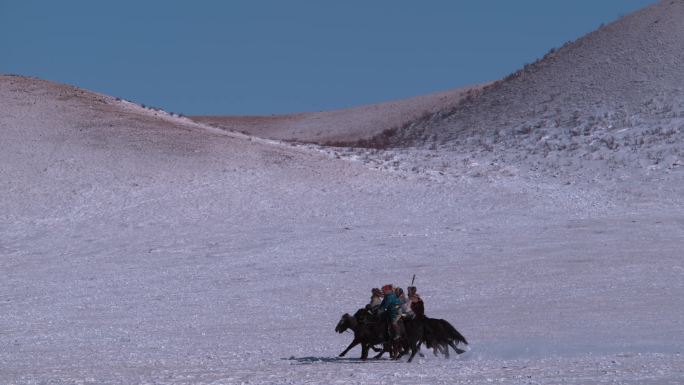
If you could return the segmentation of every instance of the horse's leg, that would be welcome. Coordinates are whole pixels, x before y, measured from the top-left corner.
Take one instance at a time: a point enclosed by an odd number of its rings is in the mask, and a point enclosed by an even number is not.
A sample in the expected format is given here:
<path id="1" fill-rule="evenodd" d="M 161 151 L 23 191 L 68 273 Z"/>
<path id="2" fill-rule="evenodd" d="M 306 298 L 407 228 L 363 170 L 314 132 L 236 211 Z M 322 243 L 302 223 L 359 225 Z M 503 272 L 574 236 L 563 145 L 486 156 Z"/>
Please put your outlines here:
<path id="1" fill-rule="evenodd" d="M 395 358 L 397 360 L 399 360 L 406 352 L 403 348 L 397 347 L 397 354 Z"/>
<path id="2" fill-rule="evenodd" d="M 379 354 L 377 354 L 374 358 L 374 359 L 378 359 L 382 357 L 383 356 L 385 352 L 390 352 L 391 355 L 391 351 L 387 344 L 382 344 L 383 347 Z"/>
<path id="3" fill-rule="evenodd" d="M 445 353 L 444 344 L 439 342 L 435 342 L 433 345 L 433 352 L 434 356 L 438 356 L 438 353 L 444 354 L 446 358 L 449 358 L 448 353 L 448 347 Z"/>
<path id="4" fill-rule="evenodd" d="M 369 345 L 365 343 L 363 344 L 362 345 L 362 353 L 361 358 L 362 360 L 366 360 L 368 356 L 369 346 Z"/>
<path id="5" fill-rule="evenodd" d="M 421 346 L 423 342 L 422 341 L 418 343 L 417 347 L 418 353 L 421 358 L 424 358 L 424 354 L 421 351 Z"/>
<path id="6" fill-rule="evenodd" d="M 339 354 L 339 357 L 342 357 L 346 355 L 346 353 L 361 342 L 355 338 L 350 344 L 343 352 Z"/>
<path id="7" fill-rule="evenodd" d="M 438 347 L 439 345 L 437 341 L 435 340 L 429 340 L 431 341 L 426 341 L 426 348 L 431 349 L 433 353 L 433 354 L 436 358 L 438 355 L 439 350 Z"/>
<path id="8" fill-rule="evenodd" d="M 400 341 L 402 340 L 396 340 L 393 344 L 396 353 L 395 354 L 395 360 L 399 360 L 402 356 L 408 352 L 408 347 L 403 344 Z"/>
<path id="9" fill-rule="evenodd" d="M 402 346 L 401 347 L 401 353 L 400 351 L 398 358 L 397 356 L 397 360 L 404 356 L 404 355 L 408 354 L 409 350 L 411 350 L 412 351 L 410 347 L 408 345 L 404 345 Z"/>
<path id="10" fill-rule="evenodd" d="M 400 358 L 401 356 L 402 351 L 401 348 L 397 342 L 398 341 L 392 341 L 391 345 L 394 352 L 394 359 L 396 360 Z"/>
<path id="11" fill-rule="evenodd" d="M 457 347 L 457 343 L 456 345 L 453 341 L 450 341 L 449 344 L 455 351 L 459 355 L 466 352 L 466 351 Z M 448 346 L 447 349 L 448 351 Z"/>
<path id="12" fill-rule="evenodd" d="M 412 347 L 411 348 L 411 354 L 407 362 L 411 363 L 413 359 L 418 351 L 418 348 L 414 346 Z"/>

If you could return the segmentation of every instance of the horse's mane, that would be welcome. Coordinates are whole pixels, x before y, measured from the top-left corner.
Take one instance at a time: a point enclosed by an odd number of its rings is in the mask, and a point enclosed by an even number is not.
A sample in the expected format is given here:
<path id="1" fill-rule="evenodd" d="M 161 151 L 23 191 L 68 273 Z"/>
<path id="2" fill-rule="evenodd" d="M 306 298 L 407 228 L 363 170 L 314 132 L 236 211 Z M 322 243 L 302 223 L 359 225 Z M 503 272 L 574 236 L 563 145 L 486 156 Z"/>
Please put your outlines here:
<path id="1" fill-rule="evenodd" d="M 366 315 L 367 310 L 364 308 L 360 308 L 354 314 L 354 318 L 360 319 L 365 318 L 367 314 Z"/>

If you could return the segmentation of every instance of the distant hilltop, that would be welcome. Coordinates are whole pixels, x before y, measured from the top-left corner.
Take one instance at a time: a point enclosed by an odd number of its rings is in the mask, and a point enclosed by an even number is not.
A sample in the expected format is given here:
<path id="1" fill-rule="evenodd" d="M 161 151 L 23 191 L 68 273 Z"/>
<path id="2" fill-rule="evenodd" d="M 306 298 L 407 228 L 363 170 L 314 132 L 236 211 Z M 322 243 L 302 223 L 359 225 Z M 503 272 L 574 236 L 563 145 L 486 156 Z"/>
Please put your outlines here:
<path id="1" fill-rule="evenodd" d="M 682 143 L 684 121 L 684 0 L 666 0 L 624 17 L 558 49 L 552 49 L 543 58 L 492 84 L 471 92 L 455 106 L 409 122 L 358 144 L 376 147 L 435 146 L 457 150 L 459 145 L 466 143 L 479 143 L 486 148 L 524 147 L 529 150 L 548 151 L 577 149 L 600 143 L 612 150 L 622 146 L 637 148 L 649 144 Z"/>

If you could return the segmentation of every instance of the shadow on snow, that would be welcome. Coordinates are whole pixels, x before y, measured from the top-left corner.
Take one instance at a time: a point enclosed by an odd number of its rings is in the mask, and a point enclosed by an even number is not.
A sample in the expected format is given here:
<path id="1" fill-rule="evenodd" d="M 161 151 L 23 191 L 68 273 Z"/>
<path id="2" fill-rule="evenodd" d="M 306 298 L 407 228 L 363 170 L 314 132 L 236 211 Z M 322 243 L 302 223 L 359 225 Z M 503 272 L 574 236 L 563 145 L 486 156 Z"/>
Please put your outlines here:
<path id="1" fill-rule="evenodd" d="M 286 360 L 293 361 L 292 364 L 301 365 L 317 364 L 324 363 L 348 364 L 371 363 L 387 362 L 390 361 L 386 359 L 382 359 L 374 360 L 376 359 L 362 360 L 359 358 L 333 357 L 317 357 L 313 356 L 305 357 L 296 357 L 292 356 L 288 358 L 282 358 L 282 360 Z"/>

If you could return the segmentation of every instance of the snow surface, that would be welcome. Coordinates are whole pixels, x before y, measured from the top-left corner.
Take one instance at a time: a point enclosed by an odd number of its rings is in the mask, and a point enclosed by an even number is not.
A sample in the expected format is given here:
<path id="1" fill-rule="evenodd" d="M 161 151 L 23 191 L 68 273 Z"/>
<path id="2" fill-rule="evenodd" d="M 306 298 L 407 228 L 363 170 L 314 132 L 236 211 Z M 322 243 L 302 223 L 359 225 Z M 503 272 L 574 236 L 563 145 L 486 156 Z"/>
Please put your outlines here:
<path id="1" fill-rule="evenodd" d="M 14 76 L 0 76 L 0 384 L 333 384 L 337 383 L 410 384 L 603 384 L 681 384 L 684 378 L 684 259 L 684 177 L 679 162 L 612 165 L 607 161 L 583 159 L 570 151 L 555 151 L 552 163 L 533 163 L 525 145 L 507 147 L 506 163 L 478 153 L 478 143 L 461 143 L 462 154 L 424 146 L 386 150 L 350 149 L 290 144 L 222 130 L 173 115 L 65 85 Z M 361 362 L 358 347 L 342 359 L 336 358 L 353 337 L 333 332 L 339 317 L 366 304 L 372 288 L 389 282 L 406 287 L 414 273 L 429 316 L 448 319 L 471 342 L 469 353 L 448 360 L 426 353 L 411 364 L 386 360 Z M 682 148 L 681 136 L 671 135 L 668 142 L 653 132 L 653 143 L 669 151 Z M 610 154 L 648 161 L 643 153 L 619 146 Z"/>
<path id="2" fill-rule="evenodd" d="M 185 384 L 260 383 L 604 383 L 678 383 L 682 377 L 684 266 L 681 259 L 684 229 L 683 206 L 666 201 L 642 201 L 629 195 L 617 197 L 600 189 L 511 176 L 503 179 L 472 177 L 434 179 L 426 174 L 375 169 L 362 161 L 345 161 L 309 148 L 278 145 L 217 133 L 187 121 L 73 88 L 25 78 L 5 77 L 0 82 L 2 97 L 1 212 L 0 383 L 162 383 Z M 335 358 L 352 338 L 332 331 L 341 314 L 363 306 L 371 287 L 390 281 L 405 286 L 414 272 L 430 316 L 448 318 L 471 342 L 471 351 L 455 360 L 427 356 L 414 364 Z"/>

